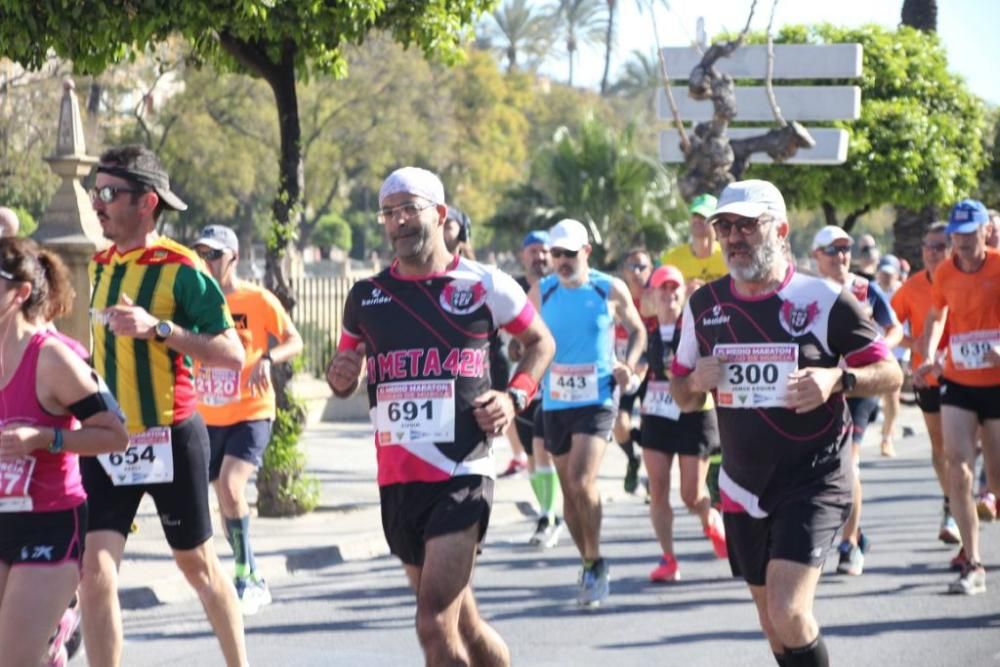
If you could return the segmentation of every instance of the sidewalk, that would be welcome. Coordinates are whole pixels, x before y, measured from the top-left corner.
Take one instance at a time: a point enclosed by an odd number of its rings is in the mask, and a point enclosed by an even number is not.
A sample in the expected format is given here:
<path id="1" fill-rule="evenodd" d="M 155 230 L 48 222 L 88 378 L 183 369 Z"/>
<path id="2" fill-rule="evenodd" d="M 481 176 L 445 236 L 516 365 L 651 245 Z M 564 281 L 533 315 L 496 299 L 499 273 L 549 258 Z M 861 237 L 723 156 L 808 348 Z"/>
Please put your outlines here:
<path id="1" fill-rule="evenodd" d="M 272 583 L 301 570 L 318 569 L 346 561 L 368 559 L 389 554 L 381 529 L 374 446 L 369 422 L 365 421 L 311 423 L 303 434 L 301 443 L 308 458 L 307 471 L 320 481 L 321 495 L 319 508 L 303 517 L 275 519 L 253 518 L 251 533 L 258 569 Z M 123 608 L 134 609 L 195 599 L 195 594 L 174 565 L 151 500 L 145 498 L 136 521 L 139 531 L 129 537 L 120 573 L 120 596 Z M 491 527 L 523 522 L 525 541 L 533 529 L 535 502 L 525 473 L 512 478 L 497 480 Z M 608 447 L 598 483 L 605 503 L 624 502 L 643 503 L 643 496 L 626 494 L 622 487 L 626 459 L 620 449 L 613 444 Z M 929 446 L 920 413 L 916 408 L 903 406 L 897 430 L 907 427 L 916 433 L 915 437 L 897 438 L 897 450 L 916 448 L 926 453 L 929 467 Z M 233 571 L 230 547 L 223 538 L 216 511 L 214 545 L 227 574 Z M 868 430 L 862 459 L 877 459 L 880 424 L 873 424 Z M 495 440 L 497 468 L 503 470 L 510 458 L 509 444 L 504 437 Z M 256 501 L 256 488 L 252 481 L 247 490 L 252 508 Z M 218 507 L 212 494 L 212 508 Z M 674 505 L 679 504 L 674 490 Z"/>

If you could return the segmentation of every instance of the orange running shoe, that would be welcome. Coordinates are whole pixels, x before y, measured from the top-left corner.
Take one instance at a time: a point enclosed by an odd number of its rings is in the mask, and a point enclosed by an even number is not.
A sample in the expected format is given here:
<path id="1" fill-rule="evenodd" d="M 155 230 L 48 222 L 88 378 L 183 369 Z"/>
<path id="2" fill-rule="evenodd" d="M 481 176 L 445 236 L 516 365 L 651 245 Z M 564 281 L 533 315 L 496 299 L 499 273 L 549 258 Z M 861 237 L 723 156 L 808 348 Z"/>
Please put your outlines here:
<path id="1" fill-rule="evenodd" d="M 678 564 L 675 557 L 671 555 L 664 554 L 661 558 L 659 564 L 650 574 L 650 581 L 655 582 L 674 582 L 679 581 L 681 577 Z"/>
<path id="2" fill-rule="evenodd" d="M 710 539 L 716 556 L 720 559 L 728 559 L 728 553 L 725 532 L 723 521 L 721 514 L 714 508 L 710 510 L 708 525 L 704 530 L 704 535 Z"/>

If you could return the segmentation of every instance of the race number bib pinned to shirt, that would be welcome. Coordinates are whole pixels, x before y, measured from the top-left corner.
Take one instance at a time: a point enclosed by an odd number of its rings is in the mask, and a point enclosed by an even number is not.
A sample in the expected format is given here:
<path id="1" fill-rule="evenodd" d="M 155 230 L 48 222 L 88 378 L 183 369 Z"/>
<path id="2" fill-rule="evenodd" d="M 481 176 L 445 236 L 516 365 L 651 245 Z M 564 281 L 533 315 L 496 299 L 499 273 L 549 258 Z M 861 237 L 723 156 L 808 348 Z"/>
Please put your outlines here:
<path id="1" fill-rule="evenodd" d="M 238 371 L 224 368 L 217 368 L 200 366 L 195 381 L 196 390 L 200 401 L 206 405 L 217 406 L 224 405 L 236 401 L 240 395 L 240 375 Z"/>
<path id="2" fill-rule="evenodd" d="M 798 345 L 794 343 L 772 344 L 720 344 L 715 346 L 712 354 L 722 361 L 724 372 L 717 389 L 719 406 L 727 408 L 785 408 L 788 388 L 788 376 L 798 368 Z"/>
<path id="3" fill-rule="evenodd" d="M 0 512 L 30 512 L 34 506 L 29 491 L 30 484 L 36 461 L 31 455 L 11 460 L 0 460 Z"/>
<path id="4" fill-rule="evenodd" d="M 646 393 L 641 405 L 641 414 L 661 417 L 675 421 L 679 420 L 681 413 L 679 406 L 675 403 L 670 393 L 670 381 L 648 381 Z"/>
<path id="5" fill-rule="evenodd" d="M 421 381 L 397 382 L 380 384 L 376 390 L 376 428 L 379 445 L 400 444 L 423 442 L 453 442 L 455 438 L 455 380 L 425 380 Z"/>
<path id="6" fill-rule="evenodd" d="M 171 429 L 167 426 L 151 427 L 139 433 L 130 435 L 128 449 L 124 452 L 117 452 L 99 455 L 98 459 L 114 485 L 121 486 L 168 483 L 173 481 L 174 474 L 171 439 Z"/>
<path id="7" fill-rule="evenodd" d="M 549 394 L 552 400 L 570 403 L 578 403 L 593 402 L 598 399 L 598 385 L 596 364 L 558 364 L 554 363 L 550 365 Z"/>
<path id="8" fill-rule="evenodd" d="M 952 360 L 956 368 L 964 370 L 980 369 L 990 367 L 986 357 L 990 349 L 1000 346 L 1000 330 L 981 330 L 959 334 L 952 334 L 950 338 L 950 352 Z"/>

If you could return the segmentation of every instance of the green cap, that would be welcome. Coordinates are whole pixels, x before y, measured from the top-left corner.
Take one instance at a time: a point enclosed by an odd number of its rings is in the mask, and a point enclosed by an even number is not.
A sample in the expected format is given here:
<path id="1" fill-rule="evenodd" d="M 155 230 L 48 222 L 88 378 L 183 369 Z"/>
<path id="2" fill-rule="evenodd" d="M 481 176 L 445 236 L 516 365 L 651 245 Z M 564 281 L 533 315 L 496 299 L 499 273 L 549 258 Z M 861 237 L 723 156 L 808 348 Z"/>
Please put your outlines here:
<path id="1" fill-rule="evenodd" d="M 689 208 L 689 213 L 701 215 L 706 218 L 710 217 L 716 210 L 718 200 L 715 196 L 706 193 L 697 196 L 693 200 Z"/>

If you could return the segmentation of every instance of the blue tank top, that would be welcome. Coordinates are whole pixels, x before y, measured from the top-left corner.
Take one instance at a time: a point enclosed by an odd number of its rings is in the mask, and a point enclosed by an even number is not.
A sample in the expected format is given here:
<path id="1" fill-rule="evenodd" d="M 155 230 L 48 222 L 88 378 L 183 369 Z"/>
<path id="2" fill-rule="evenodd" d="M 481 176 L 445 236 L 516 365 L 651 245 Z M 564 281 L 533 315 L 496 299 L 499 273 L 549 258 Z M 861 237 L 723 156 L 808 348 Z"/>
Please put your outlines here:
<path id="1" fill-rule="evenodd" d="M 612 279 L 609 275 L 591 269 L 586 282 L 578 288 L 567 288 L 560 283 L 557 275 L 548 275 L 539 284 L 542 305 L 541 313 L 556 342 L 555 357 L 545 375 L 543 383 L 543 411 L 556 410 L 598 405 L 613 406 L 613 319 L 608 303 Z"/>

